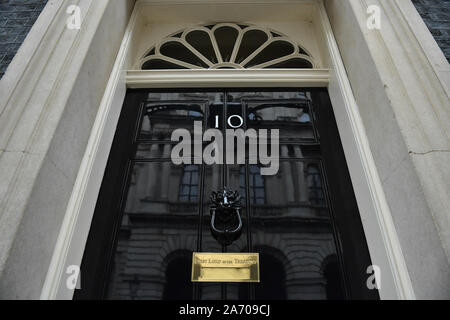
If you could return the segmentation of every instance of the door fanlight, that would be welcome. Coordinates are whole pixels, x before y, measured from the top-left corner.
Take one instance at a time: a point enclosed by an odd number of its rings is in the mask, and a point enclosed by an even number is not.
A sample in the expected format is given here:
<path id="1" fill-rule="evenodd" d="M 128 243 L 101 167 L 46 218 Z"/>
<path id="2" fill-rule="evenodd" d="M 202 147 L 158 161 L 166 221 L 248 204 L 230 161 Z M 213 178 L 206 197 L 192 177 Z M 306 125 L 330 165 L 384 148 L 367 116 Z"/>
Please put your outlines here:
<path id="1" fill-rule="evenodd" d="M 271 30 L 254 26 L 231 23 L 220 23 L 218 24 L 194 27 L 174 34 L 163 40 L 158 44 L 147 51 L 139 63 L 139 68 L 146 70 L 177 69 L 263 69 L 267 68 L 304 69 L 310 69 L 315 67 L 311 55 L 302 47 L 286 36 Z"/>

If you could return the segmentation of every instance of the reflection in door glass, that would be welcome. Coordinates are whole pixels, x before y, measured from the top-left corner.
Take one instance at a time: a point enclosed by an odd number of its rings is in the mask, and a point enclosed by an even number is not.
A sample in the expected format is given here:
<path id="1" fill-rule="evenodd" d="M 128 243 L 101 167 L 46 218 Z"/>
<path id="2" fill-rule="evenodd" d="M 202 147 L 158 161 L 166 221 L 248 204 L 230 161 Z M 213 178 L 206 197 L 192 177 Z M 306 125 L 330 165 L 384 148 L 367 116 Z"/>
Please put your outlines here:
<path id="1" fill-rule="evenodd" d="M 193 289 L 190 277 L 190 268 L 192 253 L 196 248 L 198 222 L 199 178 L 199 165 L 176 166 L 168 162 L 138 162 L 133 165 L 132 176 L 119 233 L 117 248 L 113 261 L 108 290 L 108 297 L 112 299 L 148 299 L 152 300 L 169 299 L 192 299 Z"/>
<path id="2" fill-rule="evenodd" d="M 315 299 L 327 299 L 331 293 L 334 298 L 345 299 L 341 284 L 340 270 L 336 258 L 333 264 L 329 264 L 331 257 L 336 257 L 337 253 L 330 211 L 324 197 L 322 173 L 320 162 L 300 161 L 282 161 L 278 175 L 263 177 L 265 189 L 265 202 L 253 205 L 251 211 L 251 225 L 253 246 L 254 250 L 260 253 L 261 261 L 261 283 L 256 285 L 256 297 L 263 299 L 287 299 L 292 300 Z M 308 168 L 314 168 L 313 172 Z M 335 276 L 331 280 L 330 275 Z"/>
<path id="3" fill-rule="evenodd" d="M 266 300 L 343 299 L 348 297 L 344 283 L 344 262 L 334 217 L 348 212 L 334 212 L 336 202 L 331 203 L 329 169 L 324 160 L 312 92 L 305 90 L 294 92 L 177 92 L 167 93 L 151 92 L 139 107 L 141 111 L 138 119 L 134 119 L 136 128 L 132 139 L 133 153 L 127 154 L 122 199 L 110 200 L 120 202 L 117 206 L 118 225 L 109 263 L 106 267 L 109 275 L 105 297 L 110 299 L 191 300 L 227 299 L 232 300 L 262 299 Z M 214 128 L 223 132 L 231 128 L 280 130 L 279 169 L 277 175 L 262 175 L 263 161 L 251 162 L 246 157 L 244 163 L 208 164 L 193 161 L 176 166 L 172 161 L 171 154 L 176 142 L 170 140 L 174 129 L 186 129 L 192 134 L 195 121 L 200 121 L 203 131 Z M 191 283 L 192 252 L 259 252 L 261 282 L 257 284 L 237 283 Z M 240 193 L 241 203 L 242 232 L 240 237 L 228 246 L 220 244 L 211 234 L 210 196 L 212 191 L 219 191 L 225 187 Z M 217 224 L 235 223 L 232 217 Z M 201 140 L 197 145 L 204 149 L 207 144 Z M 192 160 L 190 155 L 183 160 Z"/>

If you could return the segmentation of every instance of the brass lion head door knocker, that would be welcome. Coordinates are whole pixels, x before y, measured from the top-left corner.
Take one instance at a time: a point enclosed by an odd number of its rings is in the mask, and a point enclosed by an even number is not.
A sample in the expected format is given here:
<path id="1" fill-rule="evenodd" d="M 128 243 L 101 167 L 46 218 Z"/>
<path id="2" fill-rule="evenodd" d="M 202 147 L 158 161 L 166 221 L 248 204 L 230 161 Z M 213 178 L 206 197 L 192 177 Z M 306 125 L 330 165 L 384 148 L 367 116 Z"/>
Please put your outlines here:
<path id="1" fill-rule="evenodd" d="M 241 198 L 238 191 L 234 191 L 226 187 L 222 190 L 217 192 L 212 192 L 210 197 L 211 203 L 210 214 L 211 212 L 211 232 L 213 236 L 222 246 L 226 246 L 230 245 L 240 237 L 242 231 L 241 206 L 240 202 Z"/>

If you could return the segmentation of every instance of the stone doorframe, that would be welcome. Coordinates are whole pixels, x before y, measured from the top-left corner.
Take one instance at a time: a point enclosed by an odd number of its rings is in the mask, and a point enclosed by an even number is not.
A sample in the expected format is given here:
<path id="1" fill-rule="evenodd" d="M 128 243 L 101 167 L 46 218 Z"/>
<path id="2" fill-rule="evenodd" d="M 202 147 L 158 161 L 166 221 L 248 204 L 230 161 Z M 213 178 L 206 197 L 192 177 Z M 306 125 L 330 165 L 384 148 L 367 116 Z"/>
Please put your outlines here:
<path id="1" fill-rule="evenodd" d="M 395 2 L 354 0 L 344 2 L 333 0 L 291 0 L 284 3 L 312 4 L 317 8 L 315 19 L 320 26 L 329 69 L 297 71 L 249 70 L 126 71 L 139 11 L 145 6 L 158 6 L 157 1 L 135 1 L 79 0 L 84 16 L 82 30 L 75 32 L 64 30 L 65 8 L 74 1 L 49 2 L 47 6 L 0 84 L 0 266 L 0 298 L 70 299 L 74 291 L 66 289 L 67 266 L 80 264 L 109 151 L 127 87 L 152 87 L 257 86 L 328 87 L 355 191 L 372 261 L 382 269 L 380 296 L 384 299 L 449 298 L 449 218 L 445 214 L 449 207 L 449 168 L 441 168 L 448 160 L 449 141 L 448 66 L 444 64 L 434 41 L 409 0 Z M 385 28 L 371 33 L 365 27 L 366 9 L 369 4 L 379 4 Z M 213 1 L 164 1 L 187 5 Z M 280 3 L 279 1 L 249 0 L 244 3 Z M 237 5 L 243 1 L 222 0 L 213 2 Z M 402 62 L 415 60 L 415 65 Z M 418 111 L 430 112 L 425 117 Z M 400 33 L 401 41 L 395 41 Z"/>

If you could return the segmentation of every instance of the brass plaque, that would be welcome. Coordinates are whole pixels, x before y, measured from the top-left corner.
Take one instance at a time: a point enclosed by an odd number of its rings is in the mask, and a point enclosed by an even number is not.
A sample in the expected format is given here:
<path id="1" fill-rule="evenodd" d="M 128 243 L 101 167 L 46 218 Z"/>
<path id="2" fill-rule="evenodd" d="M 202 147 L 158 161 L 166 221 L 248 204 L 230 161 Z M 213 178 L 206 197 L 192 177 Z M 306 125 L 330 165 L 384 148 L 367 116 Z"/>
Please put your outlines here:
<path id="1" fill-rule="evenodd" d="M 260 282 L 259 261 L 259 253 L 193 253 L 192 274 L 192 282 Z"/>

